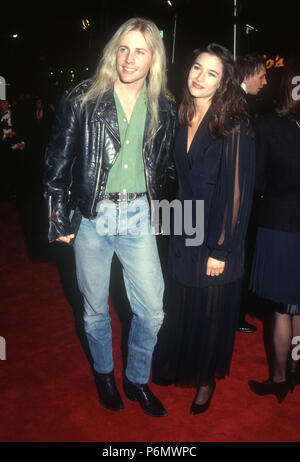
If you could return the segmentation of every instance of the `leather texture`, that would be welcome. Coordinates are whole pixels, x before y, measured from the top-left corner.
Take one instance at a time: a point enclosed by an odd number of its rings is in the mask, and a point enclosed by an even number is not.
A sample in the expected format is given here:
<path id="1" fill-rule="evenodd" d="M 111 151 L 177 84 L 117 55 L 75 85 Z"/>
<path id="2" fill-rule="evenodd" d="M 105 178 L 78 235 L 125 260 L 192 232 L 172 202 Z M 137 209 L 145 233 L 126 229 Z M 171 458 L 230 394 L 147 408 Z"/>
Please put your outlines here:
<path id="1" fill-rule="evenodd" d="M 45 187 L 45 195 L 48 201 L 48 210 L 50 226 L 48 239 L 52 241 L 61 236 L 72 234 L 73 230 L 69 220 L 70 210 L 78 208 L 81 214 L 86 218 L 90 219 L 95 217 L 97 203 L 103 198 L 109 172 L 117 157 L 120 149 L 120 141 L 116 108 L 112 91 L 106 93 L 100 101 L 95 101 L 80 108 L 80 101 L 90 85 L 90 81 L 85 81 L 72 90 L 68 90 L 63 96 L 57 111 L 49 143 L 46 150 L 46 159 L 44 183 Z M 176 109 L 173 103 L 160 96 L 159 101 L 159 125 L 155 134 L 151 138 L 146 136 L 150 121 L 149 111 L 147 114 L 143 147 L 143 155 L 148 196 L 151 199 L 160 200 L 167 173 L 173 178 L 175 170 L 171 155 L 177 122 Z"/>
<path id="2" fill-rule="evenodd" d="M 100 403 L 105 407 L 111 410 L 116 411 L 122 410 L 124 407 L 124 405 L 118 390 L 115 383 L 114 372 L 107 374 L 103 374 L 95 372 L 95 382 L 97 387 L 99 398 Z"/>
<path id="3" fill-rule="evenodd" d="M 140 384 L 134 383 L 130 381 L 124 376 L 123 386 L 125 395 L 132 401 L 138 401 L 144 413 L 153 417 L 163 417 L 167 415 L 167 412 L 160 401 L 152 392 L 147 384 Z"/>

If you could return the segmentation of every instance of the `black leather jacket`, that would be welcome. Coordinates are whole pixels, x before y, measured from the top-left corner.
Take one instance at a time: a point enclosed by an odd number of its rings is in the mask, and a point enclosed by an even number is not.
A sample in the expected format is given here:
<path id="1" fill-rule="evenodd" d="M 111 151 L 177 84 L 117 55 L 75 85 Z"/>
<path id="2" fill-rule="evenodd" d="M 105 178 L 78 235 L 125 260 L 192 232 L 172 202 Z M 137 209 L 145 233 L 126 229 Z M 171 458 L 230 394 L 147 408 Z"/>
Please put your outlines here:
<path id="1" fill-rule="evenodd" d="M 90 219 L 95 217 L 97 204 L 103 197 L 105 190 L 109 172 L 117 157 L 121 146 L 118 127 L 117 113 L 112 92 L 106 93 L 101 101 L 87 104 L 81 111 L 78 97 L 86 91 L 89 85 L 88 81 L 79 85 L 75 90 L 66 92 L 63 96 L 57 111 L 49 143 L 46 150 L 46 162 L 44 183 L 45 187 L 45 196 L 48 200 L 49 220 L 49 240 L 53 241 L 58 237 L 74 233 L 74 227 L 69 220 L 70 209 L 74 209 L 86 218 Z M 176 121 L 176 110 L 175 105 L 164 98 L 159 97 L 159 125 L 155 135 L 148 139 L 144 136 L 143 153 L 147 190 L 150 199 L 160 199 L 168 170 L 172 177 L 174 167 L 171 159 L 172 147 L 175 135 Z M 149 112 L 146 119 L 145 134 L 149 125 Z"/>

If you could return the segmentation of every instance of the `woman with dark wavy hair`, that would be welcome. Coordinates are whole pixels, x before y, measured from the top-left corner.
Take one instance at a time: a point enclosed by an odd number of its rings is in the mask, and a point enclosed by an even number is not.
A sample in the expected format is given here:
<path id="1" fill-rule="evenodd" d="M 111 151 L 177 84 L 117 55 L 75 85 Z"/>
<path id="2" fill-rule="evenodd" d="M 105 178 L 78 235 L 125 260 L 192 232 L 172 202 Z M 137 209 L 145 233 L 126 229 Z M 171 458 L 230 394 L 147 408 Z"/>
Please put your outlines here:
<path id="1" fill-rule="evenodd" d="M 276 114 L 261 117 L 257 122 L 257 167 L 256 192 L 263 196 L 260 210 L 256 246 L 253 260 L 250 284 L 251 290 L 268 301 L 273 310 L 273 351 L 269 378 L 263 382 L 250 380 L 249 385 L 252 391 L 259 395 L 275 395 L 279 403 L 283 401 L 289 390 L 300 384 L 300 364 L 297 352 L 291 355 L 293 337 L 299 341 L 300 331 L 300 286 L 299 282 L 300 268 L 300 111 L 300 59 L 292 59 L 287 65 L 283 74 L 280 89 L 280 102 Z"/>
<path id="2" fill-rule="evenodd" d="M 182 216 L 187 215 L 184 208 L 192 205 L 193 226 L 199 226 L 199 204 L 205 205 L 202 223 L 205 238 L 201 244 L 187 232 L 186 222 L 183 222 L 183 234 L 170 236 L 169 263 L 172 282 L 170 290 L 171 298 L 167 304 L 165 321 L 159 335 L 153 361 L 153 381 L 161 385 L 168 384 L 198 388 L 190 410 L 191 414 L 198 414 L 208 409 L 215 386 L 215 378 L 222 378 L 229 374 L 238 317 L 243 270 L 245 237 L 251 208 L 255 168 L 255 145 L 244 94 L 234 76 L 234 62 L 231 53 L 225 48 L 217 44 L 211 44 L 204 50 L 195 50 L 192 64 L 188 70 L 182 101 L 179 108 L 179 126 L 174 149 L 174 157 L 178 174 L 178 190 L 177 197 L 183 208 Z"/>

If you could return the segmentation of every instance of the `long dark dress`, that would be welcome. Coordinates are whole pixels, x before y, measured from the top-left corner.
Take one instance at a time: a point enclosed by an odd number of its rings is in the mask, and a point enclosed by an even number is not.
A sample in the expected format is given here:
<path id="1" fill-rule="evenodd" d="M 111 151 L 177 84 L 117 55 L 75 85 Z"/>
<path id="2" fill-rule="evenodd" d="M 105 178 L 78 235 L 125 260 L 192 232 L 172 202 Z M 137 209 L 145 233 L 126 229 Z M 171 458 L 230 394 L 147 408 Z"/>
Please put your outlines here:
<path id="1" fill-rule="evenodd" d="M 246 122 L 241 120 L 225 139 L 215 139 L 210 135 L 208 125 L 212 110 L 209 110 L 201 122 L 187 154 L 187 127 L 180 127 L 175 141 L 174 158 L 177 169 L 179 186 L 177 197 L 185 207 L 184 201 L 192 200 L 194 205 L 197 200 L 204 200 L 204 242 L 199 246 L 186 246 L 186 238 L 192 238 L 186 234 L 170 236 L 169 252 L 170 286 L 167 282 L 168 293 L 165 319 L 159 334 L 152 365 L 152 380 L 159 384 L 174 384 L 184 386 L 195 386 L 206 385 L 212 377 L 223 377 L 229 373 L 239 309 L 244 259 L 244 242 L 251 209 L 255 169 L 255 148 L 254 139 Z M 217 277 L 206 276 L 206 265 L 209 256 L 226 262 L 224 273 Z"/>

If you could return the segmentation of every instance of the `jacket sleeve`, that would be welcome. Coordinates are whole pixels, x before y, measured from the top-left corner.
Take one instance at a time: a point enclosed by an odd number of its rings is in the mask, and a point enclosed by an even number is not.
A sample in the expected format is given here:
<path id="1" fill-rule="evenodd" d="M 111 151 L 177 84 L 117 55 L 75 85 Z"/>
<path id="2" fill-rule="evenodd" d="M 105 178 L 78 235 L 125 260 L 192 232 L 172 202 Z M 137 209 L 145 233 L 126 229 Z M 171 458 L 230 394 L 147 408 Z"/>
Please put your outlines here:
<path id="1" fill-rule="evenodd" d="M 68 235 L 73 233 L 69 218 L 70 209 L 69 202 L 70 189 L 72 182 L 72 170 L 76 157 L 76 149 L 78 145 L 79 127 L 79 123 L 74 110 L 74 102 L 66 92 L 62 98 L 57 110 L 50 138 L 45 155 L 44 194 L 48 204 L 49 231 L 48 235 L 50 243 L 58 238 L 58 237 Z"/>
<path id="2" fill-rule="evenodd" d="M 172 132 L 172 138 L 170 146 L 169 163 L 167 170 L 167 177 L 174 181 L 177 181 L 177 175 L 176 168 L 173 155 L 175 139 L 177 131 L 179 125 L 178 120 L 177 113 L 175 105 L 174 106 L 174 114 L 175 112 L 172 122 L 171 130 Z"/>
<path id="3" fill-rule="evenodd" d="M 234 248 L 242 243 L 246 235 L 252 204 L 255 173 L 255 143 L 252 134 L 247 132 L 247 127 L 242 128 L 236 127 L 225 139 L 223 145 L 223 149 L 220 167 L 209 216 L 207 244 L 210 250 L 210 256 L 218 260 L 226 261 L 228 255 Z"/>

